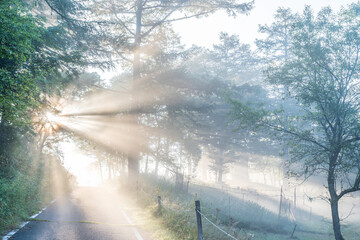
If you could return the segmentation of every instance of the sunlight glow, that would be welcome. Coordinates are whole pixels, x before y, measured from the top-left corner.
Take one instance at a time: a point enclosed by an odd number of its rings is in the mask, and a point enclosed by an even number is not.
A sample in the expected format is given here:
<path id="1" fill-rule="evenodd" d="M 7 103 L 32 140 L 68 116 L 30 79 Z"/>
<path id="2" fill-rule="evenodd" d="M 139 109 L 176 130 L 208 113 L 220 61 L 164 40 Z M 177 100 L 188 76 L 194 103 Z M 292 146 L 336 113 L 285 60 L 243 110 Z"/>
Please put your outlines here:
<path id="1" fill-rule="evenodd" d="M 92 156 L 86 154 L 80 150 L 71 142 L 62 142 L 61 147 L 64 152 L 64 165 L 67 170 L 76 177 L 76 180 L 79 186 L 97 186 L 101 184 L 101 178 L 99 173 L 92 166 L 96 159 Z"/>
<path id="2" fill-rule="evenodd" d="M 57 118 L 55 115 L 50 112 L 47 112 L 46 115 L 47 119 L 50 123 L 55 122 L 56 122 Z"/>

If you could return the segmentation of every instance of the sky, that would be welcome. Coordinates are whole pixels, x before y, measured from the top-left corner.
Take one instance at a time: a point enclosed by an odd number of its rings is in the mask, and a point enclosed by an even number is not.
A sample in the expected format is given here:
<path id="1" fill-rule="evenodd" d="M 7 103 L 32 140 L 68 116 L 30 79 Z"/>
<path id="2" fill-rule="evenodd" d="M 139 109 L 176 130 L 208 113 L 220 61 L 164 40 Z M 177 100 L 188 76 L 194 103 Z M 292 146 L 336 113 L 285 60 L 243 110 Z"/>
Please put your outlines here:
<path id="1" fill-rule="evenodd" d="M 239 35 L 241 43 L 245 43 L 252 44 L 256 38 L 261 38 L 261 35 L 257 32 L 259 24 L 271 24 L 273 21 L 273 16 L 279 7 L 286 7 L 291 8 L 293 12 L 301 12 L 304 8 L 305 5 L 310 5 L 316 13 L 323 7 L 330 6 L 335 10 L 338 11 L 341 7 L 358 1 L 356 0 L 255 0 L 255 8 L 247 15 L 240 15 L 236 18 L 230 17 L 224 12 L 218 12 L 205 18 L 197 19 L 191 19 L 175 22 L 173 24 L 174 30 L 178 33 L 181 38 L 182 43 L 189 47 L 193 45 L 193 44 L 204 47 L 211 48 L 213 44 L 218 43 L 219 33 L 222 31 Z M 103 72 L 98 71 L 102 78 L 109 79 L 116 75 L 119 72 L 116 70 Z"/>
<path id="2" fill-rule="evenodd" d="M 196 45 L 210 48 L 213 44 L 218 42 L 218 36 L 221 31 L 239 35 L 241 42 L 252 44 L 256 38 L 262 37 L 257 32 L 259 24 L 271 24 L 273 21 L 273 16 L 278 7 L 286 7 L 290 8 L 295 12 L 301 12 L 304 8 L 305 5 L 310 5 L 316 13 L 323 7 L 329 6 L 338 11 L 341 6 L 347 6 L 347 5 L 358 1 L 350 0 L 271 0 L 255 0 L 255 8 L 247 15 L 239 15 L 236 19 L 229 17 L 223 12 L 219 12 L 206 18 L 198 19 L 194 19 L 177 22 L 173 24 L 176 32 L 181 36 L 183 43 L 187 46 Z"/>

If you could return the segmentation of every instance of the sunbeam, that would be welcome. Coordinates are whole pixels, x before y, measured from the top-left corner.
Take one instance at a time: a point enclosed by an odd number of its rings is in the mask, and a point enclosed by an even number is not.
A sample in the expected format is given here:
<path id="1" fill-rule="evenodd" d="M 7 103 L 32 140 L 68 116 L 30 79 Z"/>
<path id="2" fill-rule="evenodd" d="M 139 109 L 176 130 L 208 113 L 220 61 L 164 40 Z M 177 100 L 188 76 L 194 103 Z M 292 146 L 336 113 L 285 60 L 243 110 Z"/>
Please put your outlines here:
<path id="1" fill-rule="evenodd" d="M 0 2 L 0 232 L 2 239 L 36 240 L 67 239 L 151 240 L 155 239 L 210 240 L 313 239 L 358 240 L 360 235 L 360 17 L 360 1 L 350 0 L 335 1 L 197 0 L 115 0 L 9 0 Z M 23 221 L 18 230 L 11 230 Z"/>

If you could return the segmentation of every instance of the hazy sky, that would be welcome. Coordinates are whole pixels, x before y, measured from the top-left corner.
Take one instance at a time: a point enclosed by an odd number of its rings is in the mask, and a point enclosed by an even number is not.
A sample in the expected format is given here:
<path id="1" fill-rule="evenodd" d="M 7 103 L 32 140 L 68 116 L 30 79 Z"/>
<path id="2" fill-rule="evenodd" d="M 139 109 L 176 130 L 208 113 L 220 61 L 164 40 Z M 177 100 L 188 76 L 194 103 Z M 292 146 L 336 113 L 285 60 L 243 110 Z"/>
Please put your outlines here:
<path id="1" fill-rule="evenodd" d="M 322 7 L 329 6 L 338 11 L 342 5 L 344 6 L 357 1 L 353 0 L 274 0 L 255 0 L 255 7 L 248 16 L 244 15 L 239 16 L 235 19 L 227 16 L 226 13 L 217 13 L 206 18 L 182 21 L 174 24 L 175 30 L 179 33 L 182 38 L 182 42 L 189 46 L 194 44 L 206 47 L 211 47 L 213 43 L 217 43 L 220 31 L 224 31 L 233 34 L 239 35 L 241 42 L 252 43 L 259 35 L 257 31 L 259 24 L 271 24 L 275 12 L 278 7 L 289 7 L 295 12 L 301 12 L 304 8 L 305 5 L 311 5 L 315 12 L 319 11 Z"/>
<path id="2" fill-rule="evenodd" d="M 244 43 L 253 43 L 255 38 L 259 38 L 259 34 L 257 32 L 259 24 L 271 24 L 273 20 L 273 16 L 278 7 L 289 7 L 295 12 L 301 12 L 304 8 L 305 5 L 309 5 L 313 8 L 315 12 L 319 11 L 322 7 L 329 6 L 338 11 L 342 5 L 346 6 L 351 3 L 358 1 L 356 0 L 277 0 L 255 0 L 255 8 L 247 15 L 239 15 L 236 19 L 229 17 L 223 12 L 219 12 L 206 18 L 185 20 L 173 23 L 176 32 L 178 32 L 182 39 L 182 42 L 188 46 L 195 44 L 199 46 L 212 47 L 213 44 L 218 42 L 218 36 L 221 31 L 227 32 L 231 34 L 236 34 L 240 36 L 240 41 Z M 119 72 L 116 70 L 103 72 L 96 70 L 105 79 L 109 79 Z M 94 69 L 89 70 L 94 71 Z"/>

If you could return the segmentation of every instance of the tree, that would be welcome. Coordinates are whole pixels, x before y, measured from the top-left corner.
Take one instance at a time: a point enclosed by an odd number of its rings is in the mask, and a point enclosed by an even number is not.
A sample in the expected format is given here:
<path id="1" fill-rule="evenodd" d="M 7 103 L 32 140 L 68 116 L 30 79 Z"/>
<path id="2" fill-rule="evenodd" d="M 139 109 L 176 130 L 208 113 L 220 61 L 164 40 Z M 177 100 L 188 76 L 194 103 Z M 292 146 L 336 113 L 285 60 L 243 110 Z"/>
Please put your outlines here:
<path id="1" fill-rule="evenodd" d="M 267 78 L 270 83 L 276 86 L 282 85 L 290 89 L 288 97 L 296 100 L 298 105 L 302 110 L 301 114 L 283 117 L 286 112 L 280 111 L 269 111 L 264 108 L 255 110 L 254 105 L 250 106 L 233 99 L 233 117 L 239 120 L 240 126 L 249 126 L 276 134 L 278 138 L 289 142 L 289 152 L 291 159 L 287 162 L 293 167 L 289 169 L 298 176 L 308 177 L 314 174 L 321 174 L 325 177 L 328 194 L 327 199 L 330 204 L 334 234 L 336 240 L 342 240 L 341 228 L 338 208 L 340 199 L 346 195 L 360 190 L 360 157 L 359 153 L 360 141 L 360 117 L 360 95 L 359 86 L 360 68 L 358 63 L 360 48 L 360 38 L 359 33 L 360 19 L 359 14 L 360 4 L 353 4 L 336 14 L 329 8 L 323 8 L 315 18 L 310 7 L 306 7 L 302 15 L 295 20 L 291 33 L 292 43 L 290 48 L 292 57 L 286 62 L 277 66 L 268 67 Z"/>
<path id="2" fill-rule="evenodd" d="M 210 52 L 208 59 L 205 59 L 205 61 L 210 61 L 205 65 L 212 65 L 211 68 L 215 76 L 223 81 L 228 81 L 233 85 L 241 85 L 246 83 L 250 83 L 259 80 L 259 61 L 257 57 L 251 49 L 249 44 L 240 43 L 239 37 L 236 35 L 230 35 L 221 31 L 219 38 L 220 44 L 213 45 L 213 48 Z"/>
<path id="3" fill-rule="evenodd" d="M 111 32 L 117 33 L 126 40 L 125 44 L 119 44 L 116 36 L 112 36 L 111 46 L 113 51 L 127 63 L 132 72 L 132 91 L 134 92 L 141 87 L 143 78 L 143 60 L 145 55 L 151 55 L 151 50 L 146 48 L 149 40 L 160 27 L 169 25 L 173 22 L 191 18 L 205 16 L 213 13 L 219 10 L 225 10 L 230 15 L 235 16 L 239 13 L 247 13 L 252 7 L 253 3 L 239 3 L 236 1 L 167 1 L 156 0 L 152 1 L 140 0 L 134 1 L 95 1 L 92 7 L 102 21 L 109 21 L 113 23 Z M 139 156 L 140 146 L 134 146 L 128 153 L 129 179 L 136 179 L 139 171 Z M 131 108 L 137 108 L 141 103 L 137 99 L 133 99 Z M 138 116 L 134 115 L 132 122 L 136 125 L 139 121 Z"/>
<path id="4" fill-rule="evenodd" d="M 24 139 L 21 139 L 20 135 L 24 136 L 30 129 L 30 116 L 29 112 L 39 104 L 39 93 L 36 83 L 38 79 L 37 73 L 42 71 L 35 71 L 33 69 L 37 45 L 42 43 L 41 37 L 44 32 L 41 19 L 31 16 L 23 4 L 16 1 L 0 2 L 0 9 L 1 13 L 0 20 L 1 27 L 0 32 L 0 39 L 1 43 L 0 52 L 0 132 L 1 139 L 0 144 L 0 163 L 2 171 L 7 171 L 10 166 L 17 165 L 13 160 L 11 148 L 13 150 L 20 141 L 22 144 Z"/>
<path id="5" fill-rule="evenodd" d="M 36 77 L 33 73 L 31 66 L 33 62 L 37 44 L 42 41 L 41 36 L 44 30 L 41 26 L 42 23 L 40 19 L 30 16 L 22 4 L 15 1 L 11 1 L 4 3 L 3 1 L 0 5 L 2 13 L 0 19 L 2 27 L 0 31 L 1 46 L 0 49 L 0 77 L 1 75 L 0 102 L 1 126 L 5 124 L 21 124 L 29 121 L 27 114 L 29 107 L 36 105 L 36 100 L 38 93 L 36 87 Z"/>
<path id="6" fill-rule="evenodd" d="M 259 32 L 267 35 L 266 39 L 256 39 L 255 42 L 259 51 L 264 54 L 267 59 L 272 60 L 287 60 L 289 57 L 289 50 L 291 43 L 291 38 L 290 34 L 291 28 L 293 23 L 296 18 L 296 14 L 293 14 L 289 8 L 282 8 L 278 8 L 274 17 L 276 21 L 269 26 L 267 24 L 263 25 L 259 25 Z"/>
<path id="7" fill-rule="evenodd" d="M 78 59 L 78 67 L 80 63 L 84 66 L 98 67 L 104 70 L 115 65 L 115 63 L 120 60 L 111 58 L 113 57 L 104 43 L 106 36 L 107 26 L 112 23 L 97 21 L 96 20 L 93 14 L 89 12 L 89 4 L 91 4 L 91 0 L 22 0 L 26 2 L 35 2 L 33 12 L 47 19 L 51 27 L 48 28 L 51 35 L 50 41 L 62 47 L 60 55 L 62 60 L 66 62 L 70 59 L 77 57 Z M 44 53 L 58 55 L 60 53 L 49 49 L 43 49 Z M 74 66 L 68 66 L 63 70 L 72 71 Z M 122 43 L 123 39 L 118 36 L 117 43 Z"/>
<path id="8" fill-rule="evenodd" d="M 82 54 L 84 49 L 75 44 L 68 35 L 69 31 L 62 25 L 52 21 L 51 26 L 45 24 L 46 17 L 41 16 L 25 1 L 2 1 L 0 5 L 1 12 L 0 21 L 1 25 L 0 34 L 1 45 L 0 50 L 0 136 L 0 163 L 4 171 L 21 159 L 13 155 L 13 150 L 28 141 L 30 145 L 33 140 L 34 126 L 33 122 L 35 115 L 40 115 L 37 111 L 48 104 L 47 100 L 49 95 L 58 94 L 67 84 L 71 82 L 84 65 Z M 40 135 L 40 150 L 42 145 L 42 139 Z"/>
<path id="9" fill-rule="evenodd" d="M 254 52 L 250 50 L 250 45 L 240 43 L 238 35 L 230 35 L 226 33 L 220 33 L 220 43 L 213 46 L 213 49 L 209 50 L 193 47 L 189 51 L 193 52 L 184 64 L 187 72 L 200 79 L 206 79 L 206 82 L 200 84 L 207 87 L 210 94 L 200 100 L 209 105 L 208 110 L 203 114 L 207 117 L 197 120 L 205 126 L 196 133 L 204 149 L 204 153 L 210 157 L 211 161 L 210 169 L 217 174 L 217 182 L 222 182 L 222 176 L 226 172 L 230 165 L 236 162 L 242 162 L 246 167 L 249 159 L 239 158 L 241 152 L 264 152 L 269 153 L 269 151 L 265 151 L 264 142 L 259 143 L 259 137 L 254 134 L 249 135 L 244 131 L 233 132 L 233 129 L 237 127 L 224 116 L 232 108 L 226 100 L 226 93 L 230 93 L 234 97 L 241 97 L 246 101 L 253 101 L 262 97 L 266 96 L 266 92 L 260 85 L 260 63 L 259 59 Z"/>
<path id="10" fill-rule="evenodd" d="M 40 141 L 38 141 L 33 122 L 33 114 L 42 106 L 46 105 L 46 95 L 53 93 L 69 80 L 67 73 L 73 72 L 75 65 L 69 64 L 80 57 L 73 55 L 68 43 L 60 40 L 67 39 L 66 34 L 61 27 L 45 25 L 45 18 L 38 16 L 26 1 L 10 0 L 0 2 L 0 119 L 0 177 L 1 205 L 0 214 L 1 221 L 0 226 L 1 230 L 8 228 L 10 224 L 14 224 L 22 217 L 32 213 L 55 197 L 57 193 L 50 187 L 57 183 L 56 189 L 60 191 L 62 183 L 67 184 L 70 177 L 65 169 L 61 164 L 61 157 L 58 151 L 50 153 L 46 147 L 44 158 L 39 157 L 39 153 L 45 144 L 46 135 L 40 133 Z"/>

